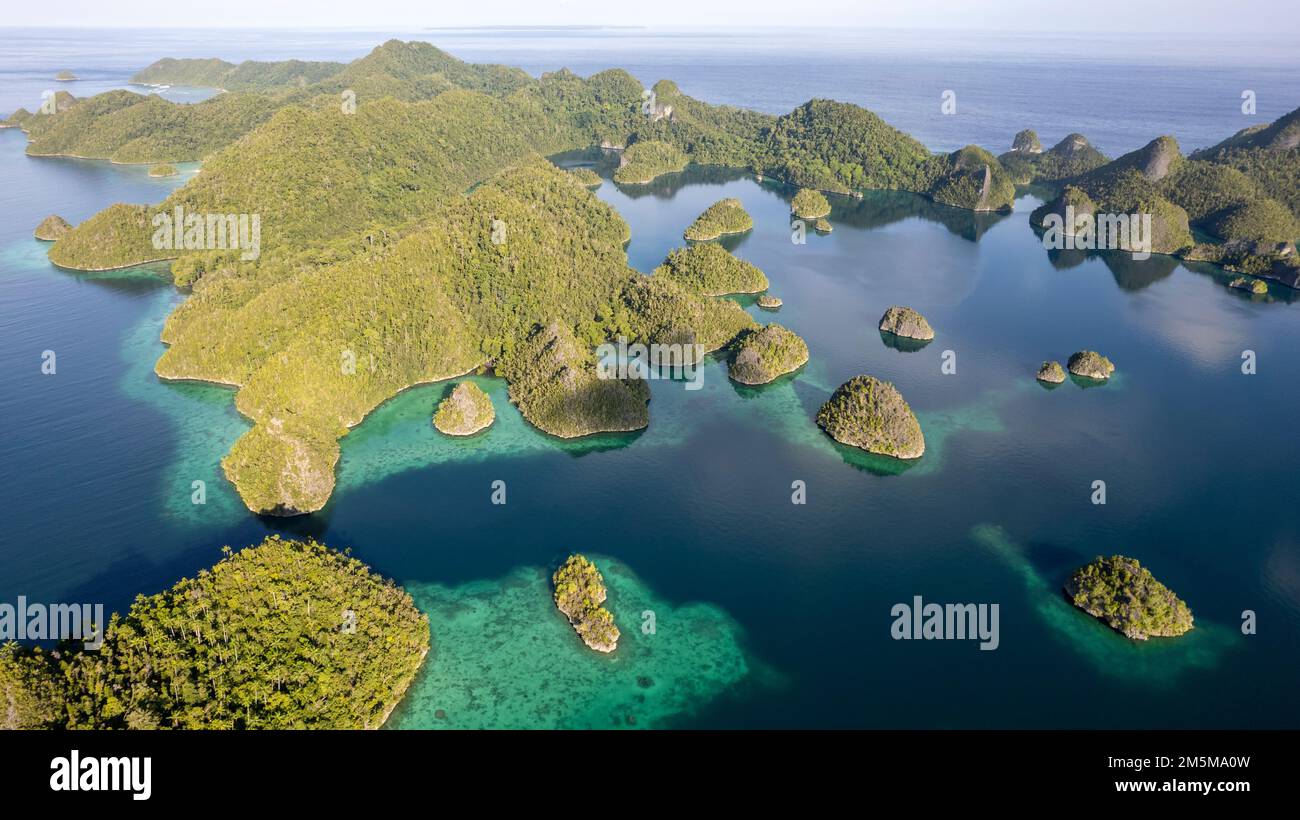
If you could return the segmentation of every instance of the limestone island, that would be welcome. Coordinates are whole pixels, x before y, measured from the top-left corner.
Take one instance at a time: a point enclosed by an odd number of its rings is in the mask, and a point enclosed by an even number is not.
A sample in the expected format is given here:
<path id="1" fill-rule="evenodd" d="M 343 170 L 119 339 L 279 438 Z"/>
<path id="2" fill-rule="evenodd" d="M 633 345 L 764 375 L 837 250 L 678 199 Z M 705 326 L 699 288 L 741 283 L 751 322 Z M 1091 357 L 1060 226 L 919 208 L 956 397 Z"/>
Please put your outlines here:
<path id="1" fill-rule="evenodd" d="M 68 222 L 58 215 L 50 215 L 41 221 L 34 231 L 35 239 L 46 241 L 58 241 L 73 228 Z"/>
<path id="2" fill-rule="evenodd" d="M 672 144 L 655 140 L 647 140 L 634 143 L 623 152 L 620 164 L 614 175 L 614 181 L 621 184 L 642 184 L 650 182 L 661 175 L 682 170 L 689 163 L 686 154 Z"/>
<path id="3" fill-rule="evenodd" d="M 602 178 L 592 169 L 584 167 L 569 169 L 572 176 L 580 182 L 583 186 L 590 188 L 598 188 L 603 182 Z"/>
<path id="4" fill-rule="evenodd" d="M 807 362 L 809 357 L 808 347 L 801 337 L 776 323 L 772 323 L 761 329 L 741 332 L 733 346 L 733 355 L 728 368 L 728 377 L 739 383 L 749 385 L 765 384 L 796 370 Z"/>
<path id="5" fill-rule="evenodd" d="M 454 388 L 451 394 L 441 401 L 433 417 L 433 426 L 444 434 L 452 436 L 470 436 L 491 426 L 495 418 L 494 410 L 490 397 L 477 385 L 471 382 L 462 382 Z"/>
<path id="6" fill-rule="evenodd" d="M 562 566 L 553 574 L 554 598 L 557 607 L 567 618 L 577 633 L 588 647 L 599 652 L 609 653 L 616 649 L 620 633 L 613 620 L 612 614 L 601 605 L 606 599 L 607 593 L 603 578 L 594 564 L 580 554 L 570 556 Z"/>
<path id="7" fill-rule="evenodd" d="M 827 199 L 820 191 L 809 188 L 802 188 L 796 194 L 791 203 L 791 210 L 795 216 L 805 219 L 816 219 L 830 215 L 831 207 Z"/>
<path id="8" fill-rule="evenodd" d="M 927 341 L 934 339 L 935 335 L 933 330 L 926 319 L 918 312 L 908 307 L 898 306 L 892 306 L 885 313 L 879 323 L 879 330 L 897 336 L 912 339 Z"/>
<path id="9" fill-rule="evenodd" d="M 695 292 L 705 296 L 758 293 L 766 290 L 770 286 L 766 276 L 757 266 L 736 257 L 717 243 L 702 243 L 672 250 L 660 266 L 655 269 L 653 276 L 671 280 Z"/>
<path id="10" fill-rule="evenodd" d="M 780 308 L 784 304 L 780 298 L 770 294 L 764 294 L 758 297 L 757 303 L 760 308 L 774 311 Z"/>
<path id="11" fill-rule="evenodd" d="M 65 82 L 75 81 L 80 79 L 70 71 L 65 70 L 57 73 L 54 78 L 56 81 Z"/>
<path id="12" fill-rule="evenodd" d="M 403 589 L 354 558 L 310 540 L 294 541 L 271 535 L 260 544 L 236 552 L 227 548 L 220 562 L 158 593 L 138 596 L 124 617 L 113 613 L 102 633 L 102 651 L 85 650 L 79 641 L 52 651 L 9 643 L 0 647 L 0 704 L 0 728 L 91 729 L 376 729 L 383 725 L 408 690 L 430 647 L 429 621 Z M 74 676 L 59 667 L 78 670 Z"/>
<path id="13" fill-rule="evenodd" d="M 1044 361 L 1038 370 L 1036 378 L 1040 381 L 1051 384 L 1059 384 L 1065 382 L 1066 374 L 1059 361 Z"/>
<path id="14" fill-rule="evenodd" d="M 823 217 L 824 218 L 818 218 L 814 223 L 814 230 L 819 233 L 830 233 L 833 229 L 831 223 Z"/>
<path id="15" fill-rule="evenodd" d="M 1115 554 L 1109 558 L 1099 557 L 1089 564 L 1075 571 L 1064 586 L 1065 594 L 1073 604 L 1133 640 L 1145 640 L 1149 637 L 1177 637 L 1193 629 L 1193 616 L 1187 605 L 1159 581 L 1135 559 Z"/>
<path id="16" fill-rule="evenodd" d="M 693 241 L 706 241 L 715 239 L 725 234 L 743 233 L 752 229 L 754 224 L 752 218 L 744 208 L 742 202 L 736 198 L 727 198 L 714 203 L 700 215 L 684 233 L 684 238 Z"/>
<path id="17" fill-rule="evenodd" d="M 1109 359 L 1092 350 L 1085 350 L 1074 353 L 1069 359 L 1067 365 L 1070 372 L 1075 375 L 1096 380 L 1106 380 L 1113 374 L 1115 367 Z"/>
<path id="18" fill-rule="evenodd" d="M 817 424 L 837 441 L 873 453 L 901 459 L 918 459 L 925 451 L 924 436 L 916 416 L 893 384 L 864 375 L 853 378 L 839 387 L 817 413 Z"/>
<path id="19" fill-rule="evenodd" d="M 1229 284 L 1230 288 L 1245 290 L 1256 295 L 1262 295 L 1268 293 L 1268 288 L 1267 283 L 1262 280 L 1240 276 L 1233 279 Z"/>
<path id="20" fill-rule="evenodd" d="M 175 176 L 179 173 L 177 168 L 173 165 L 164 163 L 152 166 L 147 173 L 151 177 L 170 177 Z"/>

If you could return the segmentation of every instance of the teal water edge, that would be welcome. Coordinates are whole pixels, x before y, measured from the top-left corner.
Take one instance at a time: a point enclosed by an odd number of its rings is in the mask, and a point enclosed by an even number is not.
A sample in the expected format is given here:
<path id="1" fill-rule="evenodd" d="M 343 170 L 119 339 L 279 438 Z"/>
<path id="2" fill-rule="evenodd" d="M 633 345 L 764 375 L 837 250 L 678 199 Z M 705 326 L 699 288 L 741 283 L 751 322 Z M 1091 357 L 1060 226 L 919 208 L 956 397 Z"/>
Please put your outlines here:
<path id="1" fill-rule="evenodd" d="M 606 180 L 596 192 L 631 225 L 630 264 L 649 274 L 701 211 L 722 197 L 739 197 L 756 226 L 720 242 L 764 271 L 784 305 L 774 314 L 740 299 L 757 321 L 778 321 L 807 340 L 812 359 L 797 372 L 759 389 L 729 382 L 723 359 L 709 359 L 697 391 L 680 381 L 651 381 L 651 425 L 642 432 L 560 442 L 526 424 L 495 376 L 470 376 L 494 401 L 496 424 L 464 440 L 438 434 L 430 414 L 455 381 L 412 388 L 381 406 L 343 439 L 337 490 L 321 513 L 283 521 L 250 516 L 222 474 L 219 460 L 247 427 L 224 386 L 161 382 L 153 374 L 163 319 L 184 297 L 155 269 L 81 275 L 53 268 L 31 229 L 50 212 L 78 222 L 112 202 L 158 202 L 197 169 L 186 165 L 180 178 L 150 179 L 144 168 L 24 156 L 22 133 L 0 130 L 0 412 L 9 433 L 0 439 L 0 600 L 94 601 L 118 609 L 220 559 L 220 546 L 253 544 L 269 531 L 311 536 L 352 553 L 405 586 L 431 621 L 432 650 L 391 728 L 940 727 L 1297 727 L 1300 629 L 1300 439 L 1290 427 L 1300 396 L 1298 293 L 1276 286 L 1260 297 L 1227 288 L 1230 274 L 1156 255 L 1140 263 L 1120 254 L 1048 254 L 1027 221 L 1039 199 L 1023 193 L 1011 215 L 973 215 L 898 192 L 832 199 L 834 232 L 791 243 L 788 189 L 734 171 L 694 167 L 638 187 L 612 183 L 616 158 L 595 151 L 552 158 L 563 167 L 593 166 Z M 1181 639 L 1133 643 L 1068 604 L 1059 590 L 1071 571 L 1101 553 L 1135 556 L 1192 607 L 1197 628 Z M 870 457 L 833 443 L 813 418 L 834 387 L 862 372 L 894 383 L 919 415 L 928 451 L 915 463 Z M 550 601 L 549 573 L 572 551 L 596 559 L 623 639 L 610 656 L 588 651 Z M 982 652 L 975 641 L 893 641 L 891 607 L 914 600 L 1000 605 L 999 648 Z M 712 100 L 732 101 L 689 83 L 692 64 L 739 81 L 747 65 L 708 57 L 701 40 L 682 39 L 630 59 Z M 1107 384 L 1043 387 L 1033 379 L 1039 363 L 1088 347 L 1103 352 L 1119 369 Z M 898 303 L 923 312 L 937 337 L 919 349 L 887 344 L 876 327 L 884 310 Z M 157 57 L 210 52 L 173 34 L 136 58 L 104 60 L 106 86 Z M 1202 111 L 1221 88 L 1190 83 L 1168 107 Z M 1123 125 L 1148 140 L 1166 124 L 1162 107 Z M 1060 115 L 1050 122 L 1015 122 L 1048 133 L 1092 130 Z M 794 79 L 795 97 L 835 96 L 817 85 L 827 75 Z M 54 55 L 46 62 L 90 77 L 90 68 Z M 497 59 L 544 43 L 506 40 Z M 57 352 L 57 375 L 40 373 L 44 350 Z M 1243 611 L 1254 611 L 1259 634 L 1241 634 Z M 568 44 L 590 64 L 612 55 Z M 1118 114 L 1081 101 L 1079 117 Z M 507 504 L 491 503 L 495 481 L 506 482 Z M 1107 482 L 1107 504 L 1091 503 L 1097 480 Z M 1255 353 L 1257 374 L 1241 373 L 1245 350 Z M 806 504 L 791 504 L 796 481 L 806 487 Z M 193 504 L 196 480 L 203 482 L 207 503 Z"/>

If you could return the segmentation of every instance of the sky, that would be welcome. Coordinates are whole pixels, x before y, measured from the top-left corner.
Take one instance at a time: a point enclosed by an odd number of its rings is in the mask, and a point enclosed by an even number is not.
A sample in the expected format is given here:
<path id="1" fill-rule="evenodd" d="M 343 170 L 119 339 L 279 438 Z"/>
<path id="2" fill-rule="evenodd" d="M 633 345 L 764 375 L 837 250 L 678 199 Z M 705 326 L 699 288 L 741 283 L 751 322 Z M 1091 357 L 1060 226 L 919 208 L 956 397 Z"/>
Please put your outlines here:
<path id="1" fill-rule="evenodd" d="M 862 27 L 991 31 L 1076 31 L 1259 34 L 1276 34 L 1279 26 L 1292 27 L 1298 17 L 1296 0 L 1154 0 L 868 0 L 818 0 L 798 4 L 785 0 L 657 0 L 634 2 L 603 0 L 491 0 L 467 3 L 460 0 L 354 0 L 345 3 L 326 0 L 218 0 L 214 2 L 159 2 L 155 0 L 62 0 L 53 4 L 6 2 L 3 26 L 148 27 L 268 27 L 378 29 L 407 29 L 470 26 L 547 25 L 715 26 Z"/>

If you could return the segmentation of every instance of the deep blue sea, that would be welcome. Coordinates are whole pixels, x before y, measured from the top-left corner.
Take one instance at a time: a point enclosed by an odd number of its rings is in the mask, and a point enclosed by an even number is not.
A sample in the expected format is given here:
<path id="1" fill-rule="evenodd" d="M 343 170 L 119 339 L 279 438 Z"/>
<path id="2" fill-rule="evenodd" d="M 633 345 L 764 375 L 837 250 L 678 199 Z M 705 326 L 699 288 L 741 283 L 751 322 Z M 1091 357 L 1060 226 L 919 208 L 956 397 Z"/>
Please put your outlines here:
<path id="1" fill-rule="evenodd" d="M 448 384 L 411 389 L 378 409 L 343 440 L 337 493 L 321 513 L 287 521 L 251 517 L 222 477 L 219 460 L 246 427 L 224 387 L 160 383 L 153 374 L 163 319 L 185 297 L 148 270 L 78 275 L 51 267 L 31 228 L 50 212 L 78 222 L 113 202 L 157 202 L 193 175 L 151 180 L 143 167 L 24 156 L 24 134 L 0 130 L 0 548 L 0 600 L 101 602 L 118 610 L 272 531 L 312 536 L 353 553 L 406 586 L 432 620 L 433 651 L 393 726 L 511 727 L 1298 727 L 1300 666 L 1300 442 L 1291 420 L 1300 404 L 1300 293 L 1277 287 L 1258 297 L 1227 289 L 1224 273 L 1162 257 L 1047 253 L 1026 220 L 1037 199 L 1025 194 L 1011 215 L 972 215 L 897 192 L 834 201 L 833 233 L 791 244 L 786 190 L 733 171 L 697 167 L 637 188 L 613 184 L 611 159 L 595 153 L 555 158 L 562 165 L 593 165 L 607 180 L 596 192 L 631 224 L 630 264 L 648 274 L 704 208 L 726 195 L 741 198 L 756 227 L 724 244 L 763 269 L 786 306 L 774 315 L 743 299 L 757 319 L 780 322 L 806 338 L 813 358 L 800 372 L 758 390 L 731 384 L 720 361 L 706 367 L 702 391 L 652 381 L 651 426 L 642 433 L 561 444 L 526 425 L 495 378 L 476 377 L 496 403 L 497 425 L 474 439 L 455 442 L 434 432 L 429 416 Z M 813 96 L 860 102 L 938 151 L 973 142 L 1002 151 L 1019 128 L 1034 127 L 1046 143 L 1077 130 L 1113 156 L 1170 132 L 1189 150 L 1300 106 L 1300 70 L 1286 42 L 1152 44 L 1149 38 L 1023 37 L 850 32 L 530 31 L 306 32 L 8 30 L 0 60 L 0 111 L 35 105 L 60 69 L 83 78 L 60 86 L 79 96 L 123 86 L 134 71 L 160 57 L 355 59 L 389 36 L 426 39 L 463 58 L 585 73 L 621 65 L 648 83 L 668 77 L 699 98 L 780 113 Z M 1070 571 L 1097 555 L 1119 552 L 1137 557 L 1191 605 L 1198 628 L 1181 639 L 1134 644 L 1066 604 L 1058 590 Z M 836 385 L 861 372 L 893 381 L 918 413 L 929 447 L 921 461 L 905 465 L 864 458 L 828 441 L 812 417 Z M 610 583 L 610 602 L 625 638 L 610 658 L 586 651 L 549 602 L 547 571 L 575 550 L 595 556 Z M 1001 641 L 993 652 L 968 641 L 893 641 L 891 607 L 918 597 L 927 602 L 999 604 Z M 1032 379 L 1039 362 L 1097 348 L 1119 366 L 1110 384 L 1045 389 Z M 917 351 L 888 347 L 875 325 L 890 304 L 915 306 L 936 326 L 937 340 Z M 1241 90 L 1256 91 L 1257 115 L 1241 115 Z M 957 115 L 939 113 L 944 89 L 957 92 Z M 507 505 L 489 503 L 495 480 L 508 483 Z M 194 480 L 207 482 L 207 504 L 190 503 Z M 57 352 L 57 374 L 40 373 L 45 350 Z M 198 100 L 209 92 L 169 88 L 175 100 Z M 1092 504 L 1095 481 L 1106 481 L 1107 504 Z M 1258 372 L 1242 374 L 1242 352 L 1253 351 Z M 806 487 L 806 504 L 790 503 L 795 481 Z M 1239 628 L 1248 609 L 1259 628 L 1249 636 Z"/>

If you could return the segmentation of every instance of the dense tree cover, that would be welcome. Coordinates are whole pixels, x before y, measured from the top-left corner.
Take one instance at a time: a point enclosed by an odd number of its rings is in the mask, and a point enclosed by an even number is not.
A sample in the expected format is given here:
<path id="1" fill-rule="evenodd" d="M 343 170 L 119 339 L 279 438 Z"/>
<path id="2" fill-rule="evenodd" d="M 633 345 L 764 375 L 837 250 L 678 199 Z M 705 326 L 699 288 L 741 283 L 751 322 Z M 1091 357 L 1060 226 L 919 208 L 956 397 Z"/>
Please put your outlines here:
<path id="1" fill-rule="evenodd" d="M 449 435 L 464 436 L 478 432 L 493 424 L 495 413 L 490 397 L 473 382 L 460 382 L 451 393 L 439 403 L 433 418 L 433 424 L 439 431 Z"/>
<path id="2" fill-rule="evenodd" d="M 1067 197 L 1081 198 L 1097 214 L 1151 215 L 1151 251 L 1157 253 L 1174 253 L 1193 245 L 1187 212 L 1165 196 L 1167 179 L 1180 177 L 1185 161 L 1172 137 L 1157 138 L 1139 149 L 1072 179 L 1066 191 L 1031 213 L 1031 222 L 1041 225 L 1047 213 L 1064 214 Z M 1083 205 L 1075 204 L 1076 215 Z"/>
<path id="3" fill-rule="evenodd" d="M 1132 639 L 1144 640 L 1151 636 L 1171 637 L 1181 635 L 1193 628 L 1193 616 L 1186 604 L 1134 559 L 1116 555 L 1109 558 L 1099 557 L 1087 565 L 1075 571 L 1065 585 L 1065 593 L 1072 603 Z"/>
<path id="4" fill-rule="evenodd" d="M 609 652 L 615 650 L 620 633 L 614 623 L 612 614 L 602 606 L 608 595 L 603 578 L 596 566 L 584 556 L 575 554 L 570 556 L 563 565 L 553 573 L 554 599 L 557 607 L 566 617 L 587 646 L 602 652 Z"/>
<path id="5" fill-rule="evenodd" d="M 816 419 L 819 426 L 838 442 L 881 455 L 904 459 L 918 458 L 924 453 L 925 445 L 921 427 L 910 407 L 893 384 L 864 375 L 853 378 L 839 387 L 819 410 Z"/>
<path id="6" fill-rule="evenodd" d="M 81 101 L 64 112 L 54 115 L 33 117 L 25 124 L 31 138 L 26 152 L 33 156 L 66 155 L 128 163 L 175 162 L 197 160 L 232 142 L 272 116 L 279 105 L 271 98 L 257 94 L 224 94 L 196 104 L 171 103 L 155 95 L 145 96 L 126 91 L 111 91 Z"/>
<path id="7" fill-rule="evenodd" d="M 731 346 L 731 357 L 728 368 L 728 375 L 733 380 L 746 385 L 765 384 L 796 370 L 808 361 L 809 353 L 806 342 L 795 333 L 776 323 L 770 323 L 766 327 L 741 332 Z"/>
<path id="8" fill-rule="evenodd" d="M 706 241 L 715 239 L 725 234 L 742 233 L 753 228 L 753 220 L 738 198 L 728 198 L 716 202 L 704 211 L 684 232 L 684 239 L 695 241 Z"/>
<path id="9" fill-rule="evenodd" d="M 891 127 L 873 113 L 854 105 L 818 99 L 810 101 L 778 119 L 763 140 L 757 170 L 795 185 L 839 192 L 870 188 L 897 188 L 916 191 L 924 191 L 925 167 L 930 157 L 929 151 L 918 141 Z"/>
<path id="10" fill-rule="evenodd" d="M 259 545 L 228 555 L 213 567 L 158 594 L 138 597 L 126 616 L 113 615 L 100 651 L 82 651 L 77 643 L 51 651 L 0 648 L 0 700 L 8 705 L 5 725 L 23 728 L 167 728 L 202 729 L 378 728 L 401 699 L 429 647 L 428 619 L 416 609 L 409 595 L 356 560 L 311 541 L 301 542 L 271 536 Z"/>
<path id="11" fill-rule="evenodd" d="M 620 334 L 647 342 L 697 340 L 711 350 L 721 347 L 752 321 L 735 303 L 712 301 L 678 284 L 641 275 L 626 266 L 627 224 L 569 174 L 529 155 L 516 130 L 504 124 L 490 142 L 492 98 L 458 91 L 425 103 L 380 102 L 347 117 L 288 108 L 234 149 L 214 156 L 199 179 L 165 202 L 205 211 L 207 202 L 284 204 L 285 210 L 263 214 L 263 257 L 255 262 L 199 254 L 203 267 L 176 264 L 195 293 L 169 317 L 162 337 L 170 345 L 156 367 L 163 377 L 204 379 L 241 386 L 236 405 L 254 424 L 222 463 L 251 510 L 286 515 L 320 508 L 332 492 L 339 437 L 385 399 L 412 384 L 444 379 L 493 363 L 511 382 L 511 396 L 531 422 L 558 436 L 637 428 L 645 425 L 645 386 L 596 381 L 590 347 Z M 583 349 L 559 362 L 525 340 L 552 323 L 562 338 L 577 337 Z M 374 143 L 349 144 L 344 137 L 364 121 Z M 480 175 L 489 178 L 466 197 L 458 193 Z M 422 226 L 402 225 L 403 213 L 422 214 Z M 493 176 L 492 165 L 524 164 Z M 113 236 L 107 230 L 77 238 Z"/>
<path id="12" fill-rule="evenodd" d="M 995 158 L 974 147 L 938 157 L 860 107 L 816 100 L 781 118 L 694 101 L 670 83 L 657 84 L 652 99 L 627 71 L 606 71 L 584 79 L 564 70 L 532 80 L 517 70 L 464 64 L 429 45 L 391 42 L 317 83 L 255 95 L 273 114 L 206 156 L 204 171 L 156 207 L 118 205 L 84 222 L 52 247 L 51 260 L 70 267 L 97 268 L 170 257 L 176 282 L 194 291 L 166 322 L 160 376 L 211 380 L 240 387 L 236 405 L 254 424 L 222 463 L 251 510 L 284 515 L 319 509 L 332 491 L 339 438 L 379 403 L 403 388 L 492 365 L 511 382 L 511 395 L 532 422 L 560 436 L 644 425 L 644 386 L 596 380 L 590 348 L 621 335 L 640 342 L 696 343 L 717 351 L 755 323 L 733 302 L 708 298 L 716 271 L 689 267 L 712 251 L 683 251 L 684 269 L 646 278 L 627 267 L 628 226 L 574 177 L 540 161 L 543 155 L 602 142 L 628 146 L 621 178 L 648 178 L 693 159 L 745 167 L 826 189 L 905 188 L 966 208 L 1002 207 L 1007 201 L 1007 175 Z M 163 106 L 125 91 L 70 104 L 49 123 L 29 128 L 33 141 L 63 139 L 126 150 L 133 117 L 168 115 Z M 258 259 L 234 250 L 154 248 L 154 217 L 184 213 L 258 215 L 261 229 Z M 1133 163 L 1086 182 L 1106 203 L 1168 209 L 1174 235 L 1181 210 Z M 340 92 L 357 91 L 357 107 L 340 106 Z M 234 106 L 243 95 L 226 94 L 212 102 Z M 81 117 L 84 129 L 56 124 Z M 173 128 L 177 144 L 192 126 Z"/>
<path id="13" fill-rule="evenodd" d="M 687 165 L 688 160 L 685 154 L 672 144 L 656 140 L 645 140 L 634 143 L 623 152 L 623 162 L 614 175 L 614 181 L 624 184 L 646 183 L 663 174 L 679 171 Z"/>
<path id="14" fill-rule="evenodd" d="M 661 265 L 654 270 L 654 276 L 670 279 L 695 292 L 708 296 L 719 296 L 742 293 L 756 293 L 767 289 L 769 283 L 763 272 L 753 264 L 736 257 L 718 244 L 706 243 L 671 250 Z"/>
<path id="15" fill-rule="evenodd" d="M 162 58 L 132 76 L 130 82 L 145 85 L 180 85 L 224 89 L 229 91 L 244 90 L 263 90 L 312 84 L 333 76 L 344 70 L 345 64 L 334 62 L 311 62 L 292 60 L 271 62 L 245 61 L 237 65 L 217 58 L 200 58 L 188 59 Z"/>
<path id="16" fill-rule="evenodd" d="M 569 169 L 571 174 L 586 187 L 593 188 L 599 187 L 603 182 L 602 178 L 591 168 L 581 167 Z"/>
<path id="17" fill-rule="evenodd" d="M 1258 184 L 1265 194 L 1278 200 L 1288 207 L 1296 216 L 1300 217 L 1300 143 L 1300 107 L 1271 123 L 1245 129 L 1221 143 L 1194 153 L 1192 158 L 1234 168 L 1244 173 Z"/>
<path id="18" fill-rule="evenodd" d="M 1022 131 L 1017 137 L 1012 150 L 999 156 L 999 161 L 1017 184 L 1046 183 L 1072 178 L 1106 164 L 1109 160 L 1081 134 L 1073 133 L 1064 138 L 1050 149 L 1039 153 L 1016 148 L 1021 142 Z M 1037 144 L 1037 138 L 1034 134 L 1033 143 Z"/>
<path id="19" fill-rule="evenodd" d="M 927 173 L 933 180 L 926 192 L 937 202 L 971 210 L 984 211 L 1010 210 L 1015 194 L 1015 182 L 993 155 L 981 148 L 971 145 L 947 155 L 933 158 L 927 164 Z"/>
<path id="20" fill-rule="evenodd" d="M 1240 265 L 1250 265 L 1249 256 L 1261 256 L 1254 267 L 1267 268 L 1274 262 L 1276 244 L 1289 242 L 1300 233 L 1300 225 L 1286 206 L 1268 196 L 1263 186 L 1237 168 L 1203 159 L 1185 159 L 1172 137 L 1161 137 L 1140 149 L 1073 178 L 1059 197 L 1036 210 L 1030 219 L 1040 225 L 1047 213 L 1063 214 L 1065 204 L 1073 204 L 1076 212 L 1152 214 L 1154 234 L 1152 248 L 1155 252 L 1188 254 L 1223 261 L 1212 249 L 1196 248 L 1190 228 L 1200 229 L 1236 247 L 1232 257 Z M 1261 243 L 1247 247 L 1240 242 Z"/>
<path id="21" fill-rule="evenodd" d="M 820 191 L 809 188 L 802 188 L 794 196 L 791 203 L 791 211 L 795 216 L 805 219 L 816 219 L 828 215 L 831 211 L 831 207 L 827 199 Z"/>
<path id="22" fill-rule="evenodd" d="M 646 381 L 638 379 L 602 379 L 597 375 L 595 358 L 590 348 L 580 343 L 570 327 L 554 322 L 536 329 L 522 344 L 514 346 L 499 364 L 499 371 L 509 378 L 509 395 L 529 422 L 560 438 L 574 438 L 598 432 L 625 432 L 645 428 L 649 420 L 647 405 L 650 395 Z"/>
<path id="23" fill-rule="evenodd" d="M 173 164 L 164 163 L 153 165 L 149 170 L 149 176 L 154 177 L 166 177 L 175 176 L 179 173 L 177 168 Z"/>

